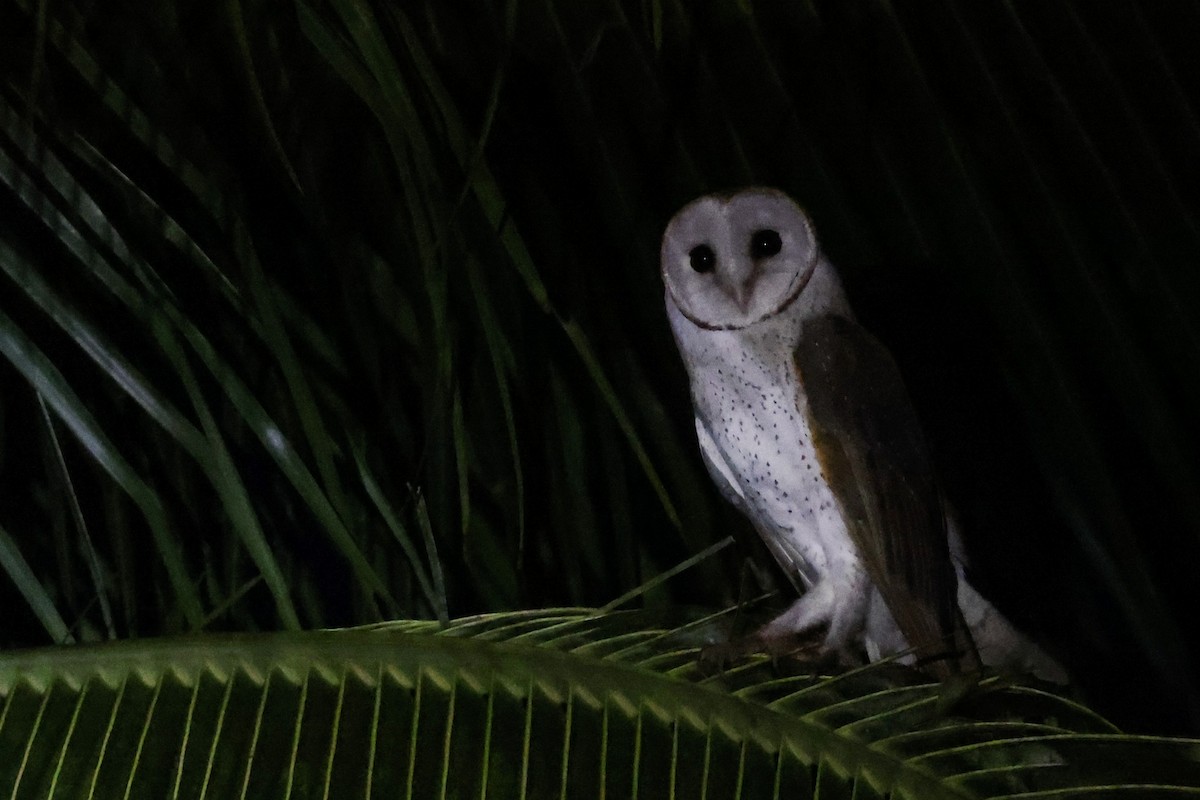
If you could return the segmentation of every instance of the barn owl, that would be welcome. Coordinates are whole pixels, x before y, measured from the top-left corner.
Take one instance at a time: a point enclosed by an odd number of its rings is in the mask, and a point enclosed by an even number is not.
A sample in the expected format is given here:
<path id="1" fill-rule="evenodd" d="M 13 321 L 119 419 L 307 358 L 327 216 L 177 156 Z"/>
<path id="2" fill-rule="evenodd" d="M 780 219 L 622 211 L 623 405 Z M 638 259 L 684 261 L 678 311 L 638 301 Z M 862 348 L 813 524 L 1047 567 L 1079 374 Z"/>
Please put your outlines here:
<path id="1" fill-rule="evenodd" d="M 800 598 L 759 633 L 765 640 L 826 626 L 824 648 L 843 652 L 861 647 L 872 660 L 902 653 L 941 676 L 979 664 L 1029 671 L 1051 680 L 1066 680 L 1061 667 L 1022 635 L 967 582 L 957 534 L 948 525 L 927 449 L 894 361 L 882 345 L 856 323 L 833 266 L 822 253 L 809 218 L 787 195 L 773 189 L 751 188 L 729 195 L 705 195 L 682 208 L 668 224 L 662 241 L 661 266 L 668 319 L 689 376 L 699 447 L 707 469 L 722 495 L 750 519 L 774 556 L 803 589 Z"/>

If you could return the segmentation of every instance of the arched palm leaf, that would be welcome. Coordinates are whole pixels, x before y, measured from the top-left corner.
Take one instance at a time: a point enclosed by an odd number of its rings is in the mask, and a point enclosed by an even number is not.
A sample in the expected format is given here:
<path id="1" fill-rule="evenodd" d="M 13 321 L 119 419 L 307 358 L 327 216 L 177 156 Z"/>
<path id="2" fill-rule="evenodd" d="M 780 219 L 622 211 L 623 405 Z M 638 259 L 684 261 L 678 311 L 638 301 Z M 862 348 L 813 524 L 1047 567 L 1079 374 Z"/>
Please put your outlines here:
<path id="1" fill-rule="evenodd" d="M 595 614 L 568 609 L 467 617 L 442 628 L 431 622 L 398 622 L 338 631 L 201 637 L 42 650 L 0 656 L 0 795 L 45 798 L 155 797 L 448 797 L 907 798 L 1072 797 L 1104 798 L 1200 795 L 1200 741 L 1124 736 L 1086 708 L 1037 688 L 990 677 L 968 688 L 931 684 L 907 668 L 878 665 L 825 679 L 757 658 L 715 673 L 698 662 L 699 647 L 721 635 L 724 614 L 664 627 L 643 612 Z"/>

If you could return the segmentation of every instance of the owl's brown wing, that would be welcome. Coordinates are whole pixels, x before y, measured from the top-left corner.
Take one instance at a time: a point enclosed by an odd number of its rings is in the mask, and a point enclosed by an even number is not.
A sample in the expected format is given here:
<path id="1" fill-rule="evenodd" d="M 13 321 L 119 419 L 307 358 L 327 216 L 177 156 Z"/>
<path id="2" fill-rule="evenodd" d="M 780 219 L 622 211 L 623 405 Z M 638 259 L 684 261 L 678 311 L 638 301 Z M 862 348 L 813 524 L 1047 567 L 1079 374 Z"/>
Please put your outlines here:
<path id="1" fill-rule="evenodd" d="M 807 415 L 821 467 L 842 509 L 851 537 L 867 571 L 920 663 L 938 677 L 978 666 L 978 659 L 957 603 L 956 578 L 949 551 L 943 505 L 928 450 L 896 364 L 884 346 L 858 324 L 838 316 L 824 316 L 805 321 L 794 357 L 807 401 Z"/>

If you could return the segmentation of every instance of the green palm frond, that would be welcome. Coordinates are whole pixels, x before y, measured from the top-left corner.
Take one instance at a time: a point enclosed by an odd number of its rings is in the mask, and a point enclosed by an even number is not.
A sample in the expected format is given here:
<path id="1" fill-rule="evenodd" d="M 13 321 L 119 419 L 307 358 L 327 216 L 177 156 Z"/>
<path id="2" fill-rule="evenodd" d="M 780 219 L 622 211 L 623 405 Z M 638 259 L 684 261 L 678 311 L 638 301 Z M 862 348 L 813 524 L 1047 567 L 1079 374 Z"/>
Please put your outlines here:
<path id="1" fill-rule="evenodd" d="M 948 703 L 948 687 L 925 683 L 915 671 L 881 665 L 833 677 L 783 673 L 759 659 L 716 674 L 700 669 L 699 647 L 718 634 L 723 619 L 701 617 L 667 628 L 643 612 L 596 615 L 583 610 L 565 609 L 463 618 L 443 628 L 428 622 L 394 622 L 366 628 L 299 634 L 221 636 L 36 651 L 0 656 L 0 739 L 8 757 L 0 768 L 0 791 L 15 797 L 198 796 L 477 797 L 883 797 L 904 798 L 1067 797 L 1186 796 L 1200 794 L 1200 741 L 1124 736 L 1089 710 L 1042 690 L 989 677 Z"/>

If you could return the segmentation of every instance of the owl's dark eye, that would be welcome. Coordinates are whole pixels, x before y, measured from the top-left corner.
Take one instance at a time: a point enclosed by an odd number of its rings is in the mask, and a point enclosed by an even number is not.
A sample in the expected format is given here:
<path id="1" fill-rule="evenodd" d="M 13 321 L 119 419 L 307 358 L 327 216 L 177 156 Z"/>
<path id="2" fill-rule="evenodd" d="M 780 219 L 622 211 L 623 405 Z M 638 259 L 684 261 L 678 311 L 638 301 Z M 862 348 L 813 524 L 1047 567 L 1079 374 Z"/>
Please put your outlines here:
<path id="1" fill-rule="evenodd" d="M 689 251 L 690 266 L 698 273 L 706 273 L 711 271 L 715 268 L 716 262 L 716 255 L 710 246 L 704 244 L 700 244 Z"/>
<path id="2" fill-rule="evenodd" d="M 751 237 L 750 254 L 753 259 L 766 258 L 778 254 L 782 247 L 781 237 L 777 231 L 769 229 L 764 229 L 755 232 Z"/>

